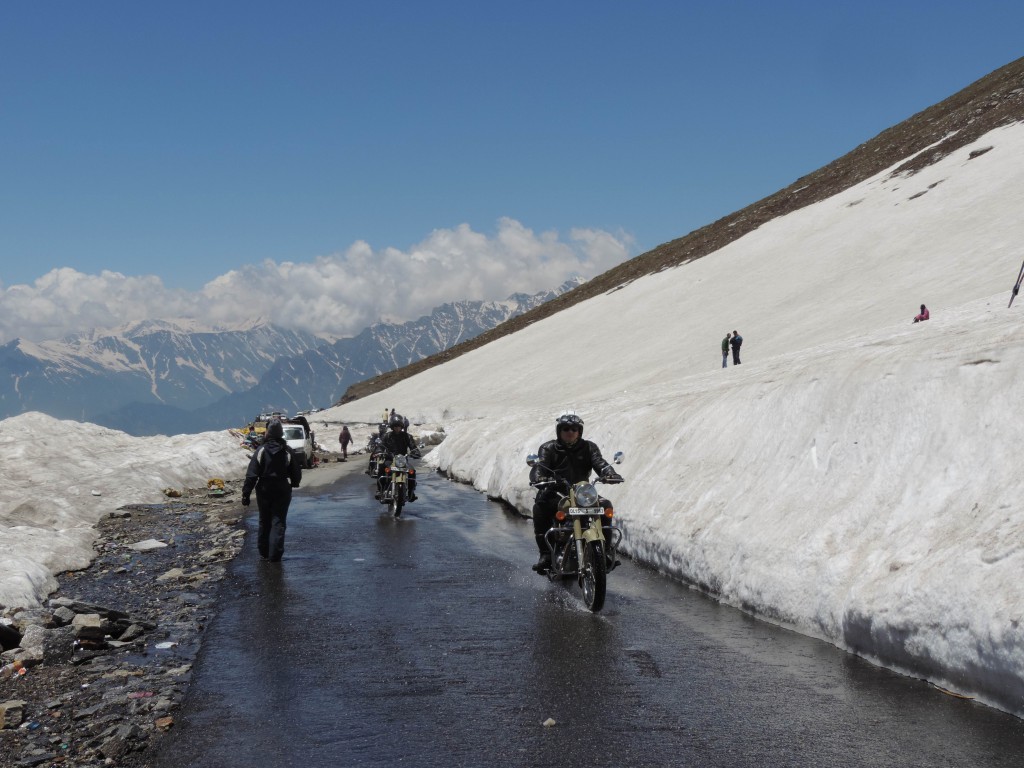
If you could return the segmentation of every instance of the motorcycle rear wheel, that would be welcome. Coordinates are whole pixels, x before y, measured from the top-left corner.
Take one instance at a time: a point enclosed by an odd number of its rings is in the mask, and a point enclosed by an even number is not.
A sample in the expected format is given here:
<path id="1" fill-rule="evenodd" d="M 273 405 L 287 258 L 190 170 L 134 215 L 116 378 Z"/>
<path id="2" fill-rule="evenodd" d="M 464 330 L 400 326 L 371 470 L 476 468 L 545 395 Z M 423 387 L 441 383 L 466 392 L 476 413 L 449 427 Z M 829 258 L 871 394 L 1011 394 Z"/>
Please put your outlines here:
<path id="1" fill-rule="evenodd" d="M 397 518 L 401 515 L 405 502 L 405 486 L 396 484 L 392 492 L 389 508 L 394 517 Z"/>
<path id="2" fill-rule="evenodd" d="M 581 580 L 584 602 L 588 609 L 594 612 L 600 611 L 604 604 L 606 592 L 606 561 L 602 544 L 596 541 L 588 543 L 584 550 L 583 561 L 581 568 Z"/>

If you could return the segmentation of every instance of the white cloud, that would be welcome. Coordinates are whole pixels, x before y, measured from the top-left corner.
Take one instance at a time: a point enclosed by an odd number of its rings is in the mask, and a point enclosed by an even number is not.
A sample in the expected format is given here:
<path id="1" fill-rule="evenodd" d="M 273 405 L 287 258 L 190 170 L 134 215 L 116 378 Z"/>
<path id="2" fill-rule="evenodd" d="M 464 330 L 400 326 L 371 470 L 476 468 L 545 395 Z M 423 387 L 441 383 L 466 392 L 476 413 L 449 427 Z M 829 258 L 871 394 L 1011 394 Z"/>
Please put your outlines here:
<path id="1" fill-rule="evenodd" d="M 17 285 L 0 290 L 0 342 L 19 337 L 36 341 L 94 328 L 108 328 L 135 321 L 154 318 L 190 318 L 213 326 L 236 325 L 259 316 L 284 326 L 341 336 L 354 334 L 382 318 L 400 321 L 413 319 L 448 301 L 501 299 L 516 291 L 531 293 L 555 287 L 576 273 L 590 278 L 632 256 L 633 238 L 622 232 L 573 229 L 565 239 L 556 232 L 536 233 L 515 220 L 503 218 L 492 236 L 473 231 L 468 225 L 436 230 L 406 251 L 390 247 L 375 251 L 367 242 L 355 242 L 346 251 L 299 263 L 266 261 L 224 273 L 195 293 L 168 289 L 157 275 L 132 276 L 106 271 L 94 276 L 69 268 L 55 269 L 29 285 Z"/>

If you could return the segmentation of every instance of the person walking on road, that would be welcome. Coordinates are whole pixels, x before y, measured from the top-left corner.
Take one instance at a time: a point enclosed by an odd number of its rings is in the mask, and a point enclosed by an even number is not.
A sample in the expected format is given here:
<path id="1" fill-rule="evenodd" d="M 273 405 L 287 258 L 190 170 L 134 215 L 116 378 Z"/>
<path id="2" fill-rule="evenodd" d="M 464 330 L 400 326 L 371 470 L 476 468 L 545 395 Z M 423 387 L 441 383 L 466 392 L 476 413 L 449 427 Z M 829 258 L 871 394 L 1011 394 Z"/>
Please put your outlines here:
<path id="1" fill-rule="evenodd" d="M 729 342 L 732 348 L 733 364 L 737 365 L 741 364 L 740 355 L 740 348 L 743 342 L 743 339 L 736 329 L 733 332 L 732 338 Z"/>
<path id="2" fill-rule="evenodd" d="M 722 368 L 726 368 L 728 359 L 731 334 L 728 331 L 721 344 L 722 356 Z"/>
<path id="3" fill-rule="evenodd" d="M 302 473 L 300 461 L 295 457 L 285 441 L 282 422 L 274 419 L 267 426 L 264 443 L 252 455 L 243 485 L 241 503 L 246 507 L 250 505 L 251 493 L 255 490 L 259 516 L 257 543 L 259 553 L 262 558 L 271 562 L 279 562 L 283 556 L 287 514 L 292 494 L 292 489 L 300 486 Z"/>
<path id="4" fill-rule="evenodd" d="M 347 425 L 343 425 L 339 438 L 340 445 L 343 456 L 342 460 L 347 462 L 347 446 L 354 441 Z"/>

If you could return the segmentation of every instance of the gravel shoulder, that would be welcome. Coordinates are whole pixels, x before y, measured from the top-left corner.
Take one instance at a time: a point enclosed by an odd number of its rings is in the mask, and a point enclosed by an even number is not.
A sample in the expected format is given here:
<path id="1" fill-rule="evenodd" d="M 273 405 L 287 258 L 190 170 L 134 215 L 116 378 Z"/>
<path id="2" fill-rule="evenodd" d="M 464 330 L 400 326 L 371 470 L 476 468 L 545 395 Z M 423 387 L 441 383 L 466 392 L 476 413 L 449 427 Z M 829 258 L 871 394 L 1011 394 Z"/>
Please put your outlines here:
<path id="1" fill-rule="evenodd" d="M 183 491 L 181 496 L 156 505 L 127 505 L 96 524 L 95 559 L 86 570 L 58 574 L 59 587 L 42 608 L 9 612 L 6 617 L 21 636 L 20 649 L 3 652 L 0 667 L 21 659 L 23 672 L 8 669 L 0 678 L 0 768 L 28 766 L 142 766 L 163 735 L 173 729 L 207 625 L 215 615 L 218 590 L 229 564 L 245 544 L 245 516 L 255 514 L 256 506 L 241 507 L 241 480 L 225 480 L 223 491 L 207 487 Z M 320 466 L 304 472 L 298 495 L 335 482 L 344 475 L 365 470 L 365 456 L 356 455 L 344 463 L 338 454 L 321 454 Z"/>

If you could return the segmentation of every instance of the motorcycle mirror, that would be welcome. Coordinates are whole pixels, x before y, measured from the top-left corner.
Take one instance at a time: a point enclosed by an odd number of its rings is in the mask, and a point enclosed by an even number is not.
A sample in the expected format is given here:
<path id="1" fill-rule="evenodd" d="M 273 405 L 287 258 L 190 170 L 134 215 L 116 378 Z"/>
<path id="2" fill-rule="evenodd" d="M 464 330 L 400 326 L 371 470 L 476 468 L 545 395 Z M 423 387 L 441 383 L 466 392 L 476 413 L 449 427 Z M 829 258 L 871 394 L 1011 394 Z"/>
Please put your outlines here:
<path id="1" fill-rule="evenodd" d="M 621 451 L 617 451 L 613 456 L 613 463 L 618 465 L 623 463 L 624 458 L 624 453 Z"/>
<path id="2" fill-rule="evenodd" d="M 535 454 L 529 454 L 526 458 L 526 462 L 531 468 L 539 461 L 539 456 Z"/>

